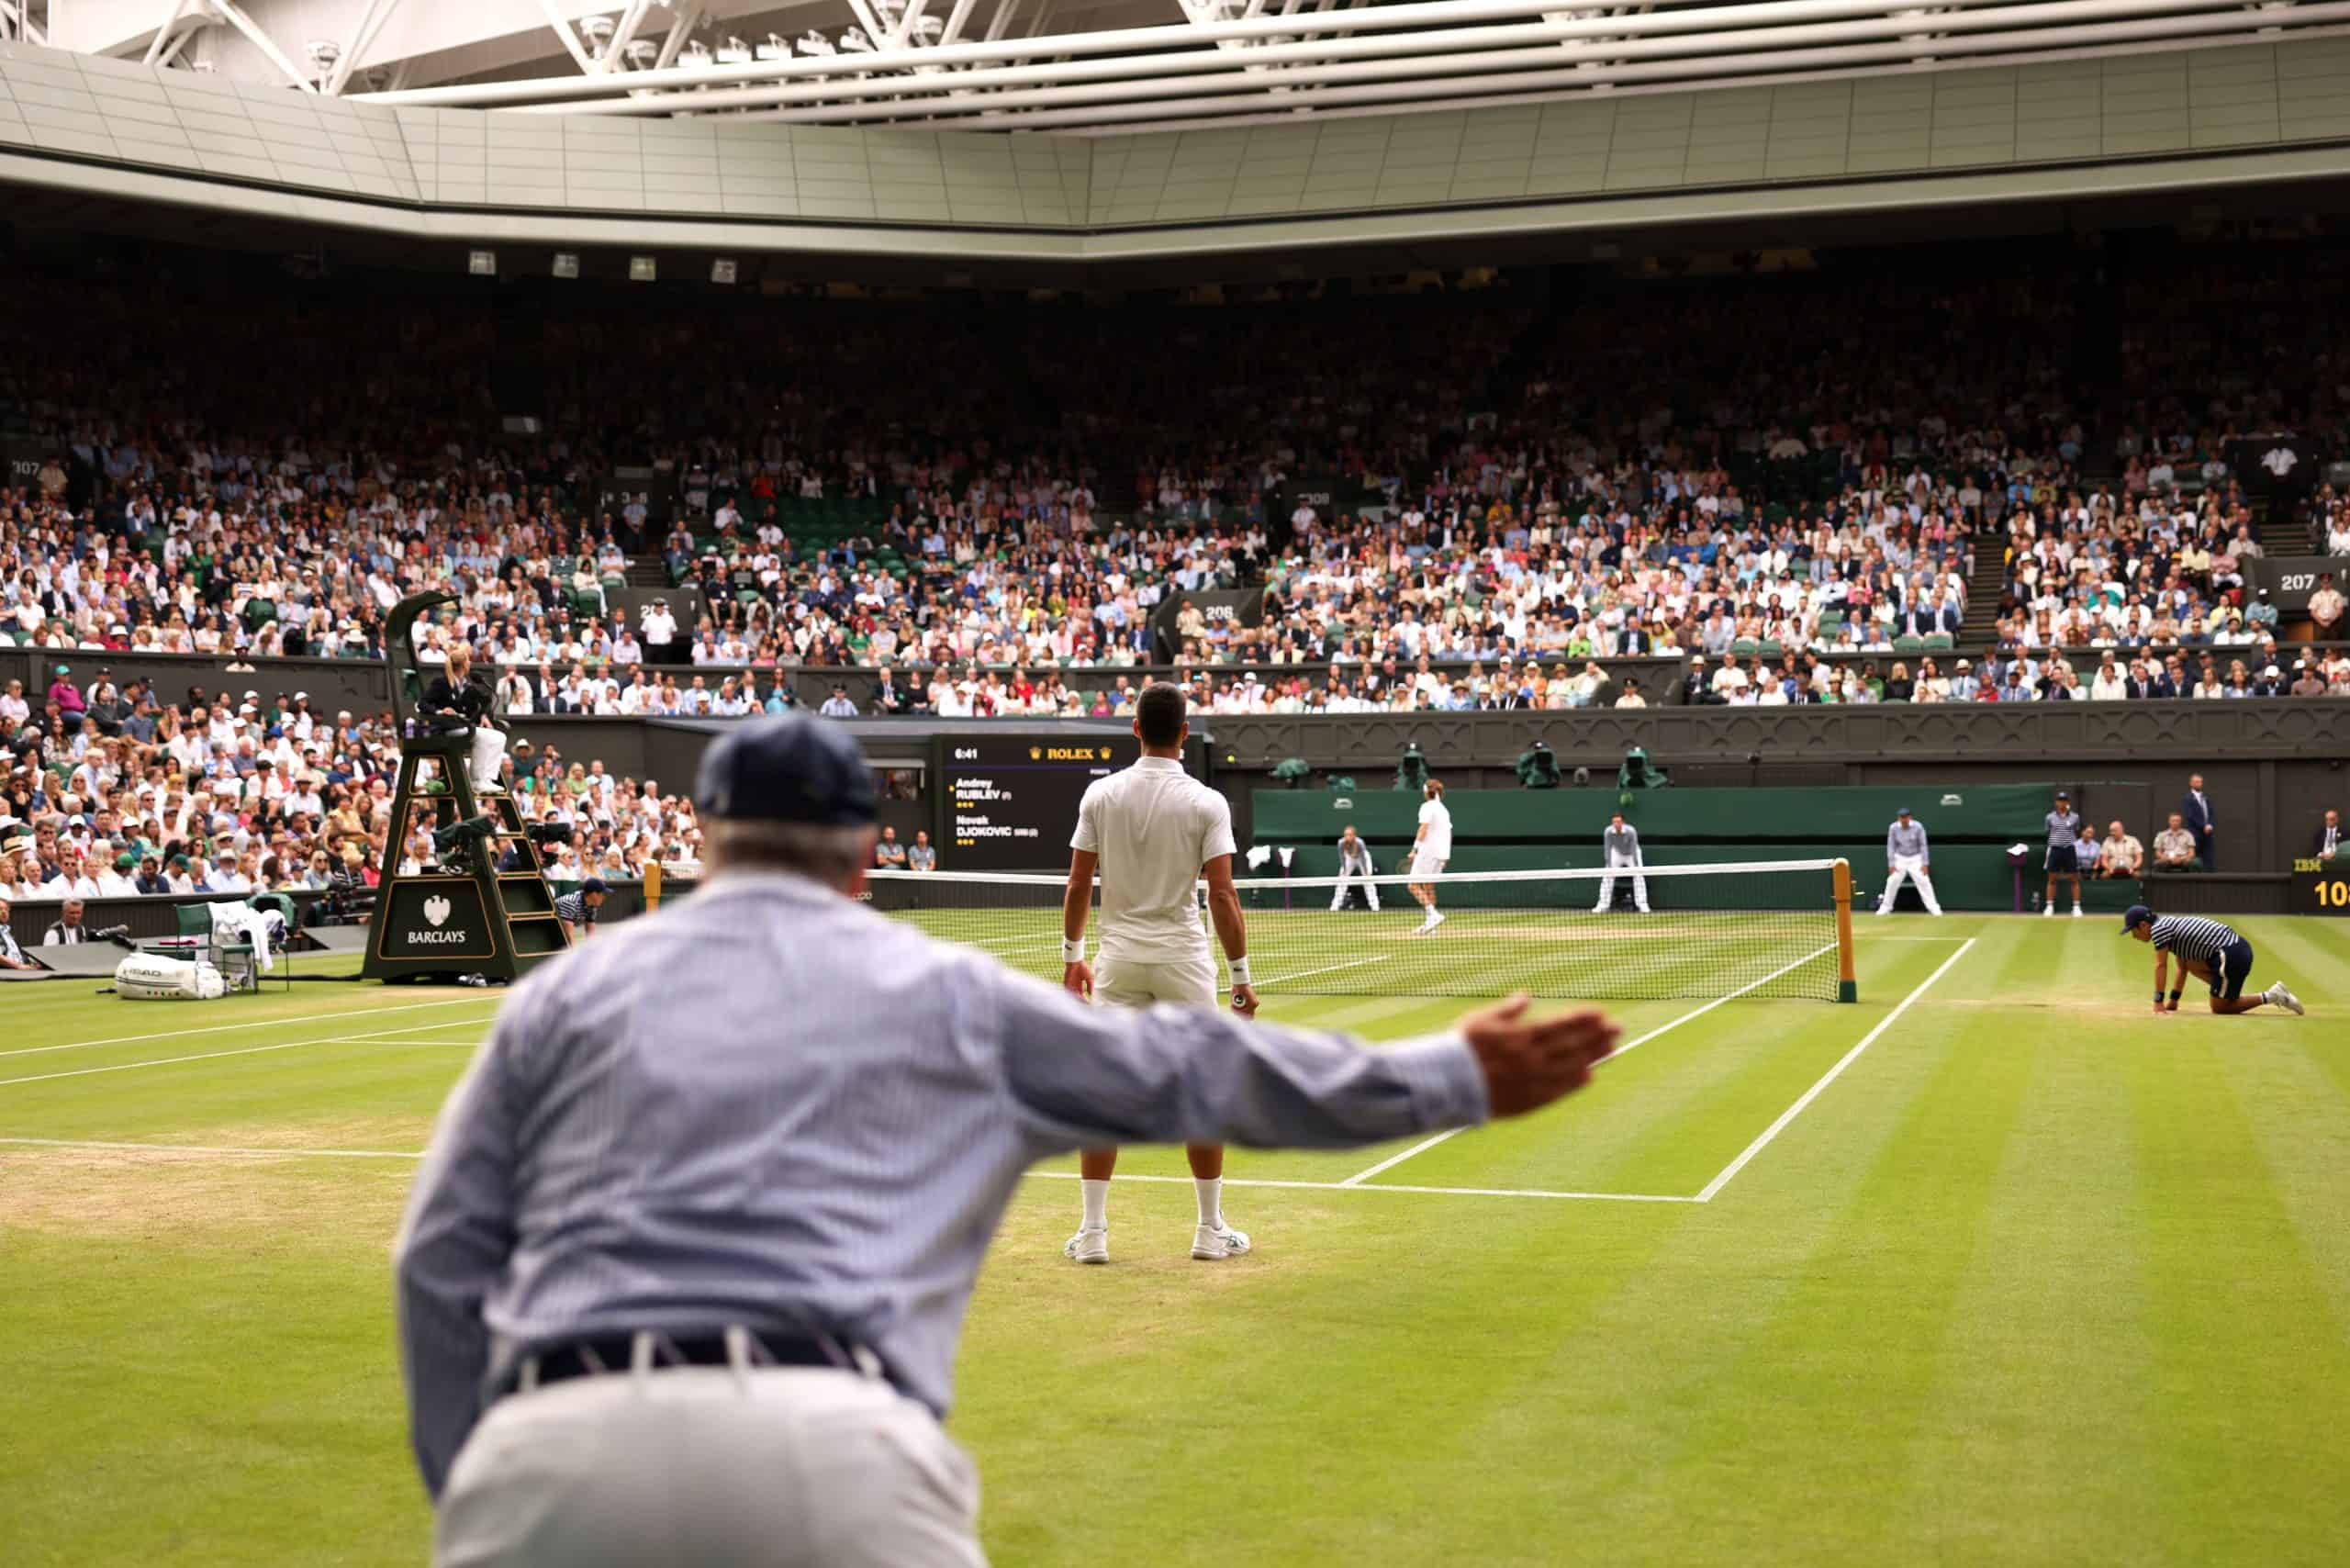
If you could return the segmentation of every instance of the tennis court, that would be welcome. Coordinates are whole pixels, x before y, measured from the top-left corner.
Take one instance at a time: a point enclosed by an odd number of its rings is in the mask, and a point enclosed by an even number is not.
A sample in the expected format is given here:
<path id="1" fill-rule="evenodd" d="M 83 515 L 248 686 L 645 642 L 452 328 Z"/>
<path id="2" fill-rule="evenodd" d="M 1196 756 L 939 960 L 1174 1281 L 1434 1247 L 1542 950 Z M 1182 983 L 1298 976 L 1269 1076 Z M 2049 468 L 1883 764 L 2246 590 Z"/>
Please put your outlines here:
<path id="1" fill-rule="evenodd" d="M 2350 986 L 2350 937 L 2320 922 L 2246 921 L 2266 974 L 2291 979 L 2311 1017 L 2154 1018 L 2143 1008 L 2145 955 L 2101 922 L 1902 918 L 1860 923 L 1857 1006 L 1739 991 L 1610 999 L 1628 1042 L 1588 1095 L 1499 1128 L 1357 1151 L 1233 1154 L 1226 1206 L 1259 1250 L 1214 1270 L 1185 1260 L 1191 1198 L 1178 1150 L 1134 1150 L 1122 1166 L 1111 1270 L 1073 1270 L 1058 1255 L 1078 1207 L 1065 1162 L 1025 1184 L 975 1302 L 954 1429 L 987 1469 L 986 1540 L 999 1562 L 1410 1562 L 1473 1549 L 1484 1562 L 1638 1561 L 1674 1557 L 2333 1562 L 2349 1518 L 2350 1434 L 2312 1391 L 2350 1383 L 2350 1047 L 2326 1020 Z M 0 1084 L 0 1353 L 14 1369 L 0 1431 L 0 1561 L 28 1562 L 418 1562 L 428 1519 L 404 1451 L 386 1249 L 434 1110 L 497 1012 L 496 992 L 319 987 L 199 1008 L 133 1007 L 58 982 L 13 989 Z M 1476 965 L 1498 993 L 1550 915 L 1467 909 L 1425 941 L 1383 936 L 1390 914 L 1290 910 L 1325 961 Z M 1444 1027 L 1469 1002 L 1396 990 L 1303 995 L 1262 956 L 1268 1018 L 1392 1039 Z M 1583 964 L 1663 964 L 1717 915 L 1669 910 L 1576 945 Z M 1240 1540 L 1198 1527 L 1201 1487 L 1252 1520 Z M 1279 911 L 1250 912 L 1260 956 L 1276 952 Z M 1439 1487 L 1442 1522 L 1415 1506 Z"/>

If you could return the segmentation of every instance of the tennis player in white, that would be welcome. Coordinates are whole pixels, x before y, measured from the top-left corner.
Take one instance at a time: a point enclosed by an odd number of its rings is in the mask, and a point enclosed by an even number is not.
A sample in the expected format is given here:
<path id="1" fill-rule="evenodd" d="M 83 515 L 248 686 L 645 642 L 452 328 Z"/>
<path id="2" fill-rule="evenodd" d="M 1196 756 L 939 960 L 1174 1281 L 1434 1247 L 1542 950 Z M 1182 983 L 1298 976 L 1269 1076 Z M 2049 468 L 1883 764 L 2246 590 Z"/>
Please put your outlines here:
<path id="1" fill-rule="evenodd" d="M 1449 857 L 1452 845 L 1452 823 L 1449 810 L 1443 803 L 1444 785 L 1431 778 L 1424 787 L 1424 802 L 1419 810 L 1418 823 L 1410 862 L 1411 875 L 1428 879 L 1441 874 Z M 1413 935 L 1425 935 L 1434 930 L 1446 919 L 1437 906 L 1437 888 L 1433 881 L 1424 880 L 1407 884 L 1409 892 L 1426 910 L 1426 919 Z"/>
<path id="2" fill-rule="evenodd" d="M 1185 774 L 1180 759 L 1188 729 L 1184 693 L 1172 684 L 1153 683 L 1138 698 L 1133 728 L 1143 752 L 1134 766 L 1090 786 L 1080 802 L 1064 902 L 1064 987 L 1077 995 L 1126 1007 L 1169 1002 L 1214 1007 L 1217 1002 L 1217 972 L 1198 913 L 1197 883 L 1206 880 L 1209 910 L 1231 971 L 1233 1010 L 1246 1017 L 1258 1011 L 1248 962 L 1245 923 L 1231 874 L 1236 846 L 1225 798 Z M 1249 1238 L 1227 1225 L 1219 1207 L 1225 1151 L 1220 1144 L 1186 1147 L 1198 1200 L 1192 1258 L 1217 1261 L 1249 1250 Z M 1107 1263 L 1107 1199 L 1118 1150 L 1107 1148 L 1080 1152 L 1082 1226 L 1065 1247 L 1066 1255 L 1080 1263 Z M 1100 878 L 1101 938 L 1098 970 L 1086 964 L 1084 938 L 1097 870 Z"/>

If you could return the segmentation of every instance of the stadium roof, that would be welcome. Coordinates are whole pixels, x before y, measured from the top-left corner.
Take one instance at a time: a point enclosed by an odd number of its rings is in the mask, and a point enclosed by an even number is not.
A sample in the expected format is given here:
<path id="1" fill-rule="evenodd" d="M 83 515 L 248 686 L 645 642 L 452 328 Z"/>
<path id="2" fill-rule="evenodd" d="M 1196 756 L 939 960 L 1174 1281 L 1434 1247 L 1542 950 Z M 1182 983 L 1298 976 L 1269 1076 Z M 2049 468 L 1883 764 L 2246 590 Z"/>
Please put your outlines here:
<path id="1" fill-rule="evenodd" d="M 2350 32 L 2350 0 L 1752 0 L 1744 4 L 1652 4 L 1561 8 L 1558 0 L 819 0 L 779 6 L 755 0 L 0 0 L 0 37 L 385 103 L 512 109 L 535 116 L 717 117 L 829 126 L 891 124 L 1071 133 L 1221 126 L 1706 87 L 1727 87 L 2149 52 Z"/>

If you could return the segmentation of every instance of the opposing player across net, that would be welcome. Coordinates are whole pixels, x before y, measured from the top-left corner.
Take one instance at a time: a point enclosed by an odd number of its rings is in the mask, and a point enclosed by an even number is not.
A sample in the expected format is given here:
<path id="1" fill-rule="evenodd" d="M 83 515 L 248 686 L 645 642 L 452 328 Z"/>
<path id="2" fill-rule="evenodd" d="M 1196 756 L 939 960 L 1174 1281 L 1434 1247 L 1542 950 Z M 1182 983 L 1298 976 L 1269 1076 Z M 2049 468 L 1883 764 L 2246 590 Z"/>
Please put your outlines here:
<path id="1" fill-rule="evenodd" d="M 1248 879 L 1234 883 L 1247 913 L 1255 986 L 1262 993 L 1490 998 L 1519 990 L 1552 999 L 1662 999 L 1727 995 L 1832 1001 L 1853 999 L 1849 871 L 1841 860 L 1816 859 L 1648 868 L 1650 912 L 1594 913 L 1604 869 L 1446 874 L 1433 878 L 1448 919 L 1433 931 L 1404 887 L 1431 879 L 1411 873 L 1348 880 L 1348 892 L 1379 888 L 1378 909 L 1349 898 L 1335 910 L 1337 878 Z M 1060 980 L 1060 902 L 1065 879 L 1045 875 L 875 872 L 867 879 L 873 906 L 1049 980 Z"/>

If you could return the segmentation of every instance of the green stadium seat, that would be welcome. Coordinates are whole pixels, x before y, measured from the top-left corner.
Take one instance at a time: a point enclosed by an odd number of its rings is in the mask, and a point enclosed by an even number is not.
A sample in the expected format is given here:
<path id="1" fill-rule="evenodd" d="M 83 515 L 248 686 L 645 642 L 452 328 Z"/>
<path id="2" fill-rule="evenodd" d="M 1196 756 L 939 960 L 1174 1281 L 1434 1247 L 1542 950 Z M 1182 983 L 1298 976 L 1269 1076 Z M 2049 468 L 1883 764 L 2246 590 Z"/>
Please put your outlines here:
<path id="1" fill-rule="evenodd" d="M 1927 635 L 1924 640 L 1925 651 L 1931 653 L 1946 653 L 1953 650 L 1955 640 L 1952 633 L 1937 632 Z"/>
<path id="2" fill-rule="evenodd" d="M 1897 655 L 1907 656 L 1916 656 L 1925 652 L 1925 642 L 1921 636 L 1905 634 L 1895 639 L 1894 650 Z"/>
<path id="3" fill-rule="evenodd" d="M 1739 658 L 1749 658 L 1757 655 L 1761 645 L 1756 639 L 1741 637 L 1735 639 L 1731 646 L 1731 653 Z"/>
<path id="4" fill-rule="evenodd" d="M 1757 650 L 1760 655 L 1766 659 L 1777 659 L 1785 652 L 1783 644 L 1778 639 L 1764 639 L 1760 643 Z"/>

